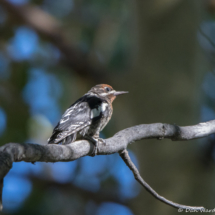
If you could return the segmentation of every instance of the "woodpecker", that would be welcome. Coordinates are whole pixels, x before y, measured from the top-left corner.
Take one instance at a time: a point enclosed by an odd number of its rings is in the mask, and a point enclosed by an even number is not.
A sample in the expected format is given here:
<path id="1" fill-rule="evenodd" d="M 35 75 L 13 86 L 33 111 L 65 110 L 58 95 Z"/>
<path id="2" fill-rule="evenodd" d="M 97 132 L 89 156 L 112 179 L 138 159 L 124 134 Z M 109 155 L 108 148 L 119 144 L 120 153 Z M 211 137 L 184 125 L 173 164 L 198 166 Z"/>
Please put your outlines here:
<path id="1" fill-rule="evenodd" d="M 106 84 L 100 84 L 91 88 L 88 92 L 69 107 L 62 116 L 61 120 L 58 123 L 54 129 L 52 135 L 48 140 L 48 144 L 59 144 L 57 143 L 68 144 L 73 142 L 76 140 L 86 139 L 91 141 L 95 146 L 93 151 L 92 156 L 96 156 L 98 149 L 98 143 L 99 141 L 105 144 L 104 140 L 99 137 L 100 131 L 104 128 L 111 118 L 113 111 L 112 103 L 117 96 L 129 92 L 123 91 L 116 91 L 110 86 Z"/>

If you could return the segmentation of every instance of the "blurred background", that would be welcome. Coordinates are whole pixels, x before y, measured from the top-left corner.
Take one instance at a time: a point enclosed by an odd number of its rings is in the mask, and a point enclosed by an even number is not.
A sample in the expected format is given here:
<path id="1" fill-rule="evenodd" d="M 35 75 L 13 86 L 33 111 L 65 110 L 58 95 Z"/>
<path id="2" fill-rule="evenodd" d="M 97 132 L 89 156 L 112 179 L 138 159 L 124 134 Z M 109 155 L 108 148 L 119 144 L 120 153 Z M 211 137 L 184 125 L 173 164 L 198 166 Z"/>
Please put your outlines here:
<path id="1" fill-rule="evenodd" d="M 26 142 L 44 144 L 63 113 L 72 103 L 88 91 L 92 86 L 102 83 L 110 84 L 117 90 L 130 91 L 127 95 L 118 98 L 114 103 L 114 113 L 112 119 L 101 134 L 105 138 L 110 137 L 120 130 L 137 124 L 161 122 L 182 125 L 190 125 L 214 119 L 215 89 L 215 0 L 198 1 L 194 0 L 165 0 L 137 1 L 119 0 L 0 0 L 0 146 L 9 142 Z M 2 214 L 63 215 L 109 215 L 178 214 L 177 210 L 158 201 L 143 189 L 134 179 L 132 174 L 117 154 L 107 156 L 85 157 L 72 162 L 63 163 L 14 163 L 13 167 L 4 180 L 3 201 L 4 208 Z M 203 206 L 209 209 L 215 208 L 215 140 L 213 135 L 200 140 L 181 142 L 173 142 L 169 140 L 145 140 L 129 145 L 129 152 L 133 161 L 138 167 L 143 178 L 161 195 L 180 204 Z"/>

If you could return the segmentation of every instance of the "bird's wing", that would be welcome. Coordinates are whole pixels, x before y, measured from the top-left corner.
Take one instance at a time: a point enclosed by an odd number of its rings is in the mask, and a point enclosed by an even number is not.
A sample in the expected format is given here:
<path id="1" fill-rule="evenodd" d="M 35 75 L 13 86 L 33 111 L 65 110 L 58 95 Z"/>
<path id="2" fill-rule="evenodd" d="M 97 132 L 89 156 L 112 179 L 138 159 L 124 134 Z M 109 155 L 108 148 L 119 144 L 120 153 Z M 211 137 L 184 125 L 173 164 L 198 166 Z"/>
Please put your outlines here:
<path id="1" fill-rule="evenodd" d="M 52 136 L 49 138 L 48 142 L 51 143 L 57 143 L 59 142 L 68 136 L 79 131 L 88 126 L 91 124 L 90 112 L 90 108 L 87 102 L 86 102 L 82 100 L 78 100 L 77 102 L 72 105 L 66 110 L 61 119 L 55 128 L 54 128 Z"/>
<path id="2" fill-rule="evenodd" d="M 94 117 L 98 116 L 98 104 L 101 104 L 101 100 L 95 97 L 87 97 L 85 96 L 81 98 L 67 109 L 63 115 L 60 121 L 54 129 L 52 136 L 49 138 L 48 142 L 51 143 L 57 143 L 61 141 L 68 136 L 77 132 L 83 129 L 91 124 Z"/>

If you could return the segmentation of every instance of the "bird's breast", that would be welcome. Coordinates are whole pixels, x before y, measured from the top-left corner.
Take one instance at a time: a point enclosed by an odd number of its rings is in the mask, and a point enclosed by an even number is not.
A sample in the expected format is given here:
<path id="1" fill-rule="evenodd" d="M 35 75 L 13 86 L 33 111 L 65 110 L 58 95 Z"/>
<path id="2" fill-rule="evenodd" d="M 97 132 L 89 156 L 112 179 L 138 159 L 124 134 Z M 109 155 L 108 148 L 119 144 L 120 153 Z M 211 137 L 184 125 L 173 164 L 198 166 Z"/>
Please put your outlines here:
<path id="1" fill-rule="evenodd" d="M 91 119 L 100 118 L 102 118 L 105 114 L 106 116 L 106 112 L 109 112 L 108 107 L 109 106 L 108 103 L 104 102 L 99 105 L 95 107 L 91 110 Z"/>
<path id="2" fill-rule="evenodd" d="M 101 104 L 96 106 L 92 109 L 91 110 L 91 124 L 86 132 L 87 135 L 92 136 L 95 134 L 97 134 L 98 135 L 100 131 L 104 128 L 110 119 L 112 114 L 112 109 L 110 105 L 106 102 L 102 102 Z"/>

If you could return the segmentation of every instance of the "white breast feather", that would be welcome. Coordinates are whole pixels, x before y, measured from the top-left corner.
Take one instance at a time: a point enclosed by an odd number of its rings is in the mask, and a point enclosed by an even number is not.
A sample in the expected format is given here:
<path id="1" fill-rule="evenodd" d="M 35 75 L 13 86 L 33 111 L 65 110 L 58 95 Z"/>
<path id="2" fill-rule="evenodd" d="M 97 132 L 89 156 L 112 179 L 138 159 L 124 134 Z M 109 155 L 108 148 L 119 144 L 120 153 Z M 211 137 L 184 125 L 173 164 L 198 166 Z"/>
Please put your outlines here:
<path id="1" fill-rule="evenodd" d="M 107 109 L 105 108 L 109 105 L 106 103 L 102 103 L 101 108 L 102 113 L 103 112 Z"/>
<path id="2" fill-rule="evenodd" d="M 109 105 L 106 103 L 102 103 L 101 106 L 100 106 L 97 108 L 92 109 L 91 112 L 91 119 L 92 119 L 100 115 L 100 113 L 105 111 L 107 106 Z"/>
<path id="3" fill-rule="evenodd" d="M 100 115 L 101 111 L 101 106 L 97 107 L 99 108 L 95 108 L 91 110 L 91 119 L 92 119 Z"/>

